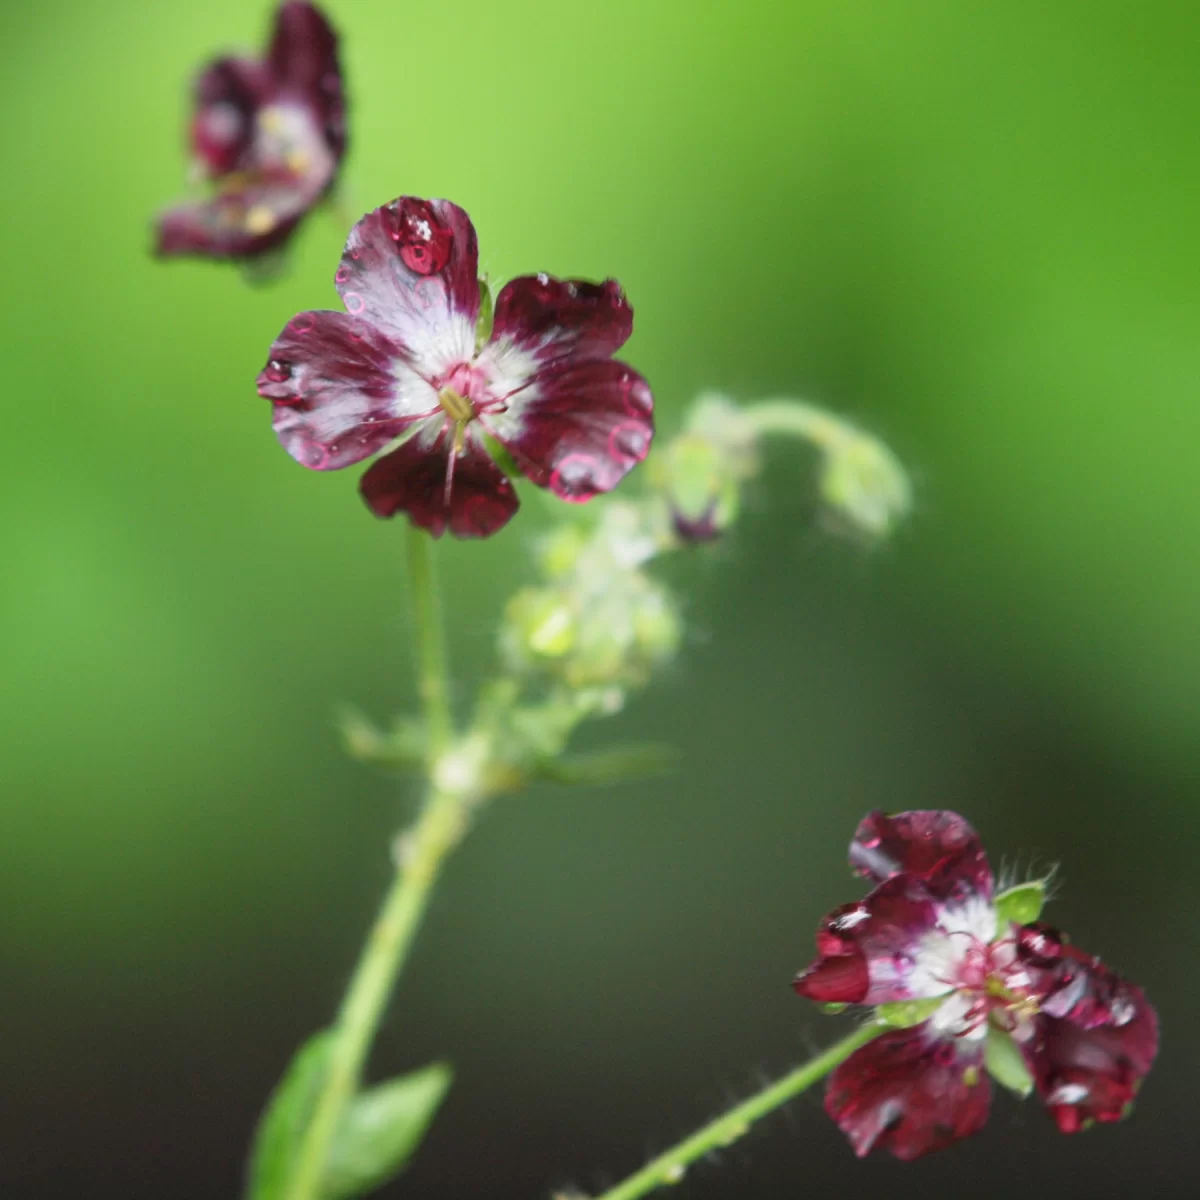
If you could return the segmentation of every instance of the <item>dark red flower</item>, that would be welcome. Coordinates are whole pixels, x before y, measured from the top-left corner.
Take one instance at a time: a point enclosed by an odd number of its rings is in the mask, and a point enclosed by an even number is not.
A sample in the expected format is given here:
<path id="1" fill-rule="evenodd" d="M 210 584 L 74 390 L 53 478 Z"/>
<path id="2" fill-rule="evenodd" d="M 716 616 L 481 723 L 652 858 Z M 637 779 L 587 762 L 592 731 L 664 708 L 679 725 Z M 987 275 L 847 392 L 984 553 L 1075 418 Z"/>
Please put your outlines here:
<path id="1" fill-rule="evenodd" d="M 211 198 L 170 208 L 158 220 L 156 250 L 163 255 L 192 255 L 230 259 L 250 259 L 281 245 L 332 186 L 346 145 L 342 82 L 337 55 L 337 37 L 320 10 L 311 4 L 290 0 L 279 7 L 265 61 L 225 56 L 213 62 L 197 77 L 190 139 L 198 173 L 212 186 Z"/>
<path id="2" fill-rule="evenodd" d="M 291 457 L 314 470 L 338 469 L 362 461 L 404 436 L 403 443 L 375 461 L 362 477 L 361 491 L 370 509 L 383 518 L 402 512 L 437 537 L 448 527 L 456 537 L 484 537 L 502 528 L 519 506 L 515 491 L 488 451 L 483 436 L 495 438 L 530 481 L 576 503 L 610 490 L 647 454 L 653 434 L 652 395 L 642 375 L 612 357 L 632 333 L 633 312 L 616 281 L 594 284 L 539 275 L 514 278 L 498 294 L 490 336 L 477 272 L 478 250 L 475 231 L 465 211 L 447 201 L 403 197 L 366 215 L 351 232 L 334 280 L 348 312 L 308 311 L 292 319 L 276 340 L 257 382 L 259 394 L 274 403 L 274 430 Z"/>
<path id="3" fill-rule="evenodd" d="M 880 1146 L 908 1160 L 975 1132 L 985 1123 L 991 1093 L 983 1068 L 1021 1092 L 1035 1086 L 1064 1132 L 1124 1117 L 1157 1052 L 1157 1017 L 1140 990 L 1070 946 L 1048 925 L 1010 920 L 1009 897 L 1026 888 L 995 896 L 991 870 L 975 831 L 961 816 L 945 810 L 871 815 L 860 824 L 850 848 L 850 865 L 877 885 L 862 901 L 834 910 L 817 929 L 818 959 L 795 980 L 796 991 L 818 1002 L 884 1006 L 877 1015 L 884 1023 L 901 1026 L 863 1045 L 831 1074 L 825 1106 L 861 1156 Z"/>

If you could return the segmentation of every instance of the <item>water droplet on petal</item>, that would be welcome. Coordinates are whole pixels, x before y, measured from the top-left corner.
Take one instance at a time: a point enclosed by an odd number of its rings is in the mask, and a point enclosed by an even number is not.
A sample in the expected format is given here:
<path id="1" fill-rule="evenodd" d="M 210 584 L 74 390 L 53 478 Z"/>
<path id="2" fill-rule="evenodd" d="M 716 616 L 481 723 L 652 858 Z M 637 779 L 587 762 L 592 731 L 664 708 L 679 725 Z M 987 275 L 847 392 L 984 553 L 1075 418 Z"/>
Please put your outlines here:
<path id="1" fill-rule="evenodd" d="M 573 502 L 583 502 L 595 495 L 598 489 L 595 483 L 596 462 L 592 456 L 584 453 L 573 453 L 566 456 L 551 474 L 550 487 L 560 498 Z"/>
<path id="2" fill-rule="evenodd" d="M 282 383 L 290 379 L 292 372 L 291 364 L 279 359 L 270 359 L 262 374 L 266 381 L 272 383 Z"/>
<path id="3" fill-rule="evenodd" d="M 346 283 L 350 278 L 350 268 L 343 264 L 339 266 L 335 274 L 335 284 L 341 284 Z"/>
<path id="4" fill-rule="evenodd" d="M 644 425 L 634 422 L 622 422 L 613 429 L 609 439 L 609 451 L 615 458 L 638 461 L 644 458 L 648 451 L 650 438 L 649 432 Z"/>
<path id="5" fill-rule="evenodd" d="M 315 327 L 316 323 L 316 319 L 314 313 L 302 313 L 293 318 L 289 325 L 289 329 L 296 334 L 304 335 L 312 331 Z"/>
<path id="6" fill-rule="evenodd" d="M 389 234 L 398 245 L 401 259 L 409 269 L 422 276 L 429 276 L 441 272 L 449 262 L 453 246 L 453 233 L 428 202 L 410 197 L 404 197 L 383 210 Z"/>

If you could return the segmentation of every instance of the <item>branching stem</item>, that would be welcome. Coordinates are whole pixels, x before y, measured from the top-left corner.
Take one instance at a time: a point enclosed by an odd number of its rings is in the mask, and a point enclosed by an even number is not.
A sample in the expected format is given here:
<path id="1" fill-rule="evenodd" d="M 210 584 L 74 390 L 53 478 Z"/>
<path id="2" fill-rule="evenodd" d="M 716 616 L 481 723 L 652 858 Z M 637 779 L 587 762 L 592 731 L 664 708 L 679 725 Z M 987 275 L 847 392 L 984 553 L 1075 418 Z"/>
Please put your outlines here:
<path id="1" fill-rule="evenodd" d="M 320 1200 L 326 1162 L 344 1112 L 358 1090 L 367 1055 L 428 904 L 430 895 L 446 858 L 466 829 L 463 797 L 431 786 L 417 823 L 397 841 L 396 874 L 364 946 L 333 1026 L 327 1069 L 298 1153 L 287 1200 Z M 419 657 L 418 685 L 428 732 L 429 774 L 454 737 L 449 703 L 447 666 L 430 542 L 426 534 L 413 528 L 409 533 L 409 584 Z"/>

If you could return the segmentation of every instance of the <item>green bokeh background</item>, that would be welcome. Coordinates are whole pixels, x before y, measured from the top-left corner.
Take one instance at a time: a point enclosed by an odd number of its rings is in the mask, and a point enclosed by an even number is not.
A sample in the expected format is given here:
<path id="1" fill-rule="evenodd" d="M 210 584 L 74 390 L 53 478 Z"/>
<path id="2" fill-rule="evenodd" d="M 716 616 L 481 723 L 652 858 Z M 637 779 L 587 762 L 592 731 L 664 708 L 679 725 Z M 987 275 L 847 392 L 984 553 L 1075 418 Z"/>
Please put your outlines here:
<path id="1" fill-rule="evenodd" d="M 887 438 L 915 471 L 918 511 L 899 538 L 875 555 L 826 536 L 813 518 L 811 463 L 779 452 L 732 539 L 671 567 L 692 631 L 678 667 L 590 741 L 649 736 L 681 745 L 685 767 L 668 782 L 574 792 L 541 789 L 490 810 L 449 871 L 377 1049 L 381 1073 L 448 1056 L 460 1071 L 449 1104 L 409 1175 L 387 1193 L 437 1200 L 546 1196 L 553 1186 L 599 1187 L 835 1033 L 788 991 L 822 912 L 857 893 L 843 860 L 852 826 L 868 807 L 956 806 L 980 826 L 997 862 L 1063 863 L 1053 918 L 1149 989 L 1163 1016 L 1164 1054 L 1131 1122 L 1066 1141 L 1035 1108 L 999 1099 L 985 1135 L 930 1161 L 856 1163 L 811 1096 L 684 1184 L 686 1196 L 891 1195 L 1185 1195 L 1199 1161 L 1190 1122 L 1200 1050 L 1195 1030 L 1200 669 L 1198 36 L 1195 4 L 607 0 L 607 4 L 332 1 L 353 107 L 341 212 L 310 218 L 279 283 L 252 289 L 235 270 L 149 259 L 149 216 L 181 191 L 187 80 L 213 51 L 262 42 L 267 5 L 45 2 L 3 8 L 3 336 L 7 456 L 0 482 L 4 651 L 0 723 L 0 1194 L 13 1197 L 232 1198 L 253 1116 L 295 1043 L 329 1017 L 388 874 L 387 840 L 410 810 L 410 792 L 341 758 L 330 726 L 334 702 L 350 698 L 381 716 L 413 702 L 400 526 L 370 519 L 346 474 L 309 474 L 280 453 L 252 384 L 273 335 L 296 310 L 335 304 L 331 277 L 349 221 L 402 192 L 451 197 L 471 212 L 492 278 L 532 271 L 621 279 L 638 313 L 628 357 L 651 378 L 668 434 L 697 390 L 714 386 L 745 399 L 790 392 L 834 406 Z M 527 546 L 549 510 L 533 505 L 490 543 L 440 546 L 459 697 L 488 669 L 499 606 L 528 576 Z"/>

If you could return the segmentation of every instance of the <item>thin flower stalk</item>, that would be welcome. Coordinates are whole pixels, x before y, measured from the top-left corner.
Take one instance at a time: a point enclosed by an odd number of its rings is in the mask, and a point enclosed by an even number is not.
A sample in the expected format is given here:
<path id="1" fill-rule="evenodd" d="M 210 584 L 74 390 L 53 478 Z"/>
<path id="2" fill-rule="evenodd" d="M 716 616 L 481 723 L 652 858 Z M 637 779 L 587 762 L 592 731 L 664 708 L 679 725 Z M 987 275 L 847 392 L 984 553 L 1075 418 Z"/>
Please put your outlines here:
<path id="1" fill-rule="evenodd" d="M 677 1183 L 682 1179 L 689 1166 L 712 1152 L 729 1146 L 745 1135 L 754 1124 L 823 1079 L 856 1051 L 885 1031 L 880 1025 L 865 1024 L 819 1055 L 740 1103 L 657 1157 L 636 1173 L 599 1196 L 595 1200 L 637 1200 L 661 1187 Z"/>

